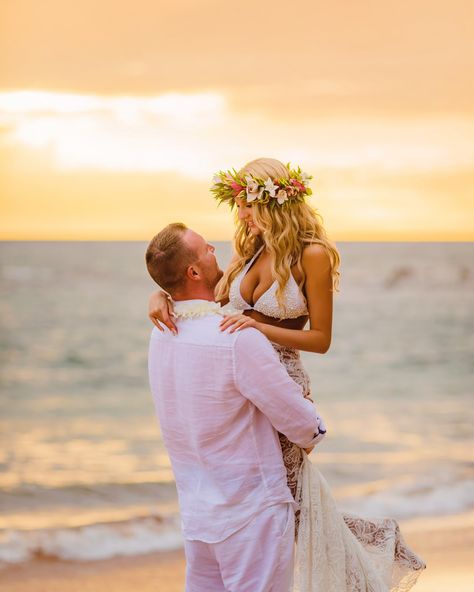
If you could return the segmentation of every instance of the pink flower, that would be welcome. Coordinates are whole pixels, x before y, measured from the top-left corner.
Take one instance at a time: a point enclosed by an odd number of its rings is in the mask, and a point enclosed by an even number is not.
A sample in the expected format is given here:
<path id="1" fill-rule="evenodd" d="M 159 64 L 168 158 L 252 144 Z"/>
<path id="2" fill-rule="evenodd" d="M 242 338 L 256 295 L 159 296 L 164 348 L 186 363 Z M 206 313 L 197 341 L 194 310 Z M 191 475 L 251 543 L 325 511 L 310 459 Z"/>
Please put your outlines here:
<path id="1" fill-rule="evenodd" d="M 244 188 L 244 187 L 235 181 L 231 181 L 230 184 L 231 187 L 234 193 L 234 196 L 237 196 Z"/>
<path id="2" fill-rule="evenodd" d="M 298 188 L 301 191 L 306 191 L 306 187 L 299 181 L 296 179 L 291 179 L 291 184 Z"/>

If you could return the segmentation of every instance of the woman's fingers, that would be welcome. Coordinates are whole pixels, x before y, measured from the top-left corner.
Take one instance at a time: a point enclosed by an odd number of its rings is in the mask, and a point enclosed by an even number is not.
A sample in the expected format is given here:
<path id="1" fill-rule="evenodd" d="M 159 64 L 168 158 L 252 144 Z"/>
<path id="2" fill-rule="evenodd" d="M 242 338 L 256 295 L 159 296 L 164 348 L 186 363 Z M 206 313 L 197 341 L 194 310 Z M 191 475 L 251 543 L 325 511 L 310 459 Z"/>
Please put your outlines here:
<path id="1" fill-rule="evenodd" d="M 175 336 L 177 333 L 177 327 L 172 317 L 174 316 L 173 305 L 171 298 L 168 294 L 162 291 L 159 291 L 152 294 L 149 301 L 149 317 L 152 322 L 160 331 L 164 331 L 163 326 L 167 327 Z"/>
<path id="2" fill-rule="evenodd" d="M 160 310 L 163 324 L 175 335 L 178 333 L 177 328 L 172 318 L 174 315 L 173 308 L 171 302 L 167 301 L 167 305 Z"/>
<path id="3" fill-rule="evenodd" d="M 220 325 L 221 332 L 230 329 L 228 333 L 233 333 L 234 331 L 238 331 L 244 328 L 254 326 L 255 324 L 254 319 L 245 315 L 240 314 L 229 316 L 224 318 Z"/>
<path id="4" fill-rule="evenodd" d="M 175 335 L 177 334 L 177 330 L 176 326 L 170 317 L 164 318 L 160 318 L 159 320 L 152 314 L 150 314 L 149 317 L 153 324 L 163 333 L 164 329 L 160 323 L 160 321 Z"/>
<path id="5" fill-rule="evenodd" d="M 236 315 L 225 316 L 223 320 L 221 321 L 220 325 L 221 331 L 223 331 L 227 329 L 239 321 L 243 316 L 246 320 L 249 317 L 244 317 L 244 315 L 238 314 Z"/>
<path id="6" fill-rule="evenodd" d="M 155 326 L 158 330 L 159 329 L 162 333 L 164 330 L 156 318 L 151 314 L 148 314 L 149 318 L 151 321 Z"/>
<path id="7" fill-rule="evenodd" d="M 253 327 L 253 323 L 248 321 L 245 321 L 240 325 L 231 330 L 230 332 L 239 331 L 245 328 Z"/>

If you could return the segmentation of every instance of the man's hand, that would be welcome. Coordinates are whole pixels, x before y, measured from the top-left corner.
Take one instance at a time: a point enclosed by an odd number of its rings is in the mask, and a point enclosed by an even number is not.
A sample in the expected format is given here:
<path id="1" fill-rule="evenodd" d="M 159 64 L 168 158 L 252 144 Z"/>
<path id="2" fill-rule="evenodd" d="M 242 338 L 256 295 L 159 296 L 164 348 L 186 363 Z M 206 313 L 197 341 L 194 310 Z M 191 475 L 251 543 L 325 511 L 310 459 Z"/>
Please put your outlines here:
<path id="1" fill-rule="evenodd" d="M 152 322 L 160 331 L 164 331 L 164 330 L 160 323 L 163 323 L 175 336 L 177 333 L 177 328 L 172 319 L 174 315 L 173 310 L 173 306 L 170 295 L 163 291 L 157 291 L 150 295 L 148 316 Z"/>

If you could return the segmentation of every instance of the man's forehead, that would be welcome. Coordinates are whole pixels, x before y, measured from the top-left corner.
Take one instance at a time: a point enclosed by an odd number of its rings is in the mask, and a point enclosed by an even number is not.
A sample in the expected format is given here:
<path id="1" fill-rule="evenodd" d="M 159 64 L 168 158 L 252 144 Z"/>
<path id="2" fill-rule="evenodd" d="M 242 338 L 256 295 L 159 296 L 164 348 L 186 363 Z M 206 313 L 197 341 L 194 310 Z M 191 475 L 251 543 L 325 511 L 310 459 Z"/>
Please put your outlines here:
<path id="1" fill-rule="evenodd" d="M 183 238 L 190 248 L 195 249 L 200 247 L 207 242 L 205 240 L 201 235 L 190 229 L 187 229 L 184 234 Z"/>

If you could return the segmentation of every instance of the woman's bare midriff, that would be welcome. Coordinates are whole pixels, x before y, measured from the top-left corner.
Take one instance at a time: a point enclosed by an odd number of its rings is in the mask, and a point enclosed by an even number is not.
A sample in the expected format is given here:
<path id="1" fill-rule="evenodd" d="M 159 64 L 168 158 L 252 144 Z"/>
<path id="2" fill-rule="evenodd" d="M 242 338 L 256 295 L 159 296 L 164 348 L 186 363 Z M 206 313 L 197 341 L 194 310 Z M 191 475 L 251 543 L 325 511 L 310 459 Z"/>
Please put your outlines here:
<path id="1" fill-rule="evenodd" d="M 282 319 L 282 320 L 272 317 L 267 316 L 254 310 L 248 310 L 243 313 L 250 317 L 259 322 L 288 329 L 294 329 L 299 330 L 303 329 L 308 320 L 308 314 L 297 318 L 291 319 Z"/>

